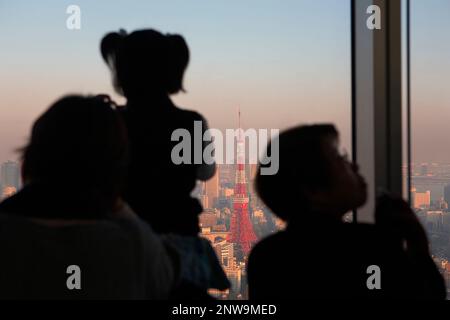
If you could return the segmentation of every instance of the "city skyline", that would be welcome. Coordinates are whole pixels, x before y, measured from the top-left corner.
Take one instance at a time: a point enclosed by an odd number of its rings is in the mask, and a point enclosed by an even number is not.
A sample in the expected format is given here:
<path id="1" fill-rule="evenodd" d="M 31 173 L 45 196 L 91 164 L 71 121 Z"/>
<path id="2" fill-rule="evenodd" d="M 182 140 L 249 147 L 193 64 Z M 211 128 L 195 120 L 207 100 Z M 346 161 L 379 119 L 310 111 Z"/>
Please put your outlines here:
<path id="1" fill-rule="evenodd" d="M 254 177 L 256 173 L 255 164 L 231 165 L 218 165 L 216 173 L 214 177 L 201 185 L 201 188 L 196 191 L 196 195 L 204 205 L 204 210 L 200 217 L 201 236 L 209 240 L 213 246 L 225 272 L 230 280 L 232 288 L 223 292 L 214 290 L 210 293 L 221 299 L 248 299 L 246 272 L 246 265 L 248 254 L 251 246 L 245 247 L 250 243 L 254 244 L 264 237 L 272 233 L 283 229 L 284 225 L 257 197 L 253 185 Z M 237 225 L 247 216 L 252 228 L 255 234 L 243 239 L 239 237 L 240 231 Z M 244 228 L 244 232 L 253 232 Z M 251 240 L 254 235 L 256 239 Z"/>
<path id="2" fill-rule="evenodd" d="M 393 281 L 386 294 L 416 294 L 405 285 L 416 284 L 433 293 L 433 279 L 427 276 L 422 257 L 435 262 L 450 292 L 450 142 L 450 89 L 450 0 L 401 0 L 401 17 L 406 17 L 406 5 L 411 4 L 410 30 L 403 20 L 399 29 L 392 21 L 399 18 L 400 11 L 389 3 L 380 3 L 383 32 L 376 28 L 368 37 L 358 29 L 365 13 L 352 0 L 256 0 L 242 1 L 128 0 L 108 1 L 68 0 L 12 1 L 0 0 L 0 29 L 2 44 L 0 55 L 0 97 L 0 196 L 6 218 L 24 217 L 28 228 L 37 222 L 40 231 L 8 232 L 6 236 L 20 236 L 24 241 L 5 241 L 14 245 L 12 271 L 27 264 L 13 261 L 25 249 L 41 255 L 43 262 L 70 261 L 61 256 L 80 243 L 70 260 L 80 265 L 115 272 L 107 254 L 120 263 L 117 271 L 130 273 L 138 285 L 165 286 L 167 292 L 198 286 L 197 279 L 183 278 L 191 272 L 181 249 L 162 242 L 181 236 L 182 245 L 197 242 L 209 245 L 208 262 L 202 252 L 201 263 L 213 281 L 218 267 L 214 252 L 231 286 L 227 291 L 208 290 L 214 298 L 248 300 L 248 258 L 255 245 L 262 244 L 252 254 L 250 272 L 257 293 L 276 283 L 270 293 L 315 294 L 313 290 L 304 290 L 307 277 L 322 296 L 330 283 L 341 289 L 360 287 L 355 278 L 371 267 L 390 268 L 407 290 L 398 291 Z M 162 131 L 175 115 L 161 115 L 160 110 L 125 115 L 129 137 L 116 121 L 99 131 L 100 119 L 85 127 L 77 125 L 97 112 L 85 114 L 78 122 L 63 116 L 36 129 L 32 147 L 25 150 L 34 121 L 58 99 L 67 95 L 108 95 L 121 107 L 127 100 L 114 90 L 112 76 L 100 53 L 100 41 L 108 32 L 123 30 L 152 29 L 185 37 L 191 56 L 180 93 L 170 96 L 178 107 L 198 112 L 206 120 L 209 129 L 222 131 L 222 137 L 215 140 L 216 171 L 214 175 L 204 148 L 210 135 L 202 136 L 205 121 L 194 122 L 193 134 L 175 162 L 173 147 L 170 160 L 158 132 L 144 130 L 158 122 Z M 279 153 L 292 160 L 274 180 L 255 179 L 258 169 L 254 154 L 263 155 L 262 134 L 312 123 L 333 123 L 339 132 L 339 146 L 335 146 L 331 130 L 323 128 L 289 135 L 266 154 L 269 164 L 279 166 Z M 158 97 L 175 63 L 169 64 L 174 41 L 168 40 L 162 46 L 158 39 L 164 62 L 160 76 L 150 98 Z M 131 44 L 130 57 L 125 54 L 129 38 L 123 42 L 113 41 L 107 56 L 119 65 L 125 60 L 133 62 L 140 45 Z M 119 75 L 130 74 L 135 82 L 121 79 L 124 91 L 140 98 L 147 85 L 140 72 L 124 72 L 119 66 Z M 396 199 L 386 192 L 386 215 L 377 197 L 381 190 L 403 192 L 403 208 L 394 206 Z M 142 236 L 130 228 L 110 228 L 106 220 L 122 223 L 135 212 L 134 223 L 147 234 Z M 334 261 L 348 267 L 339 269 L 345 282 L 331 282 L 324 275 Z M 51 145 L 45 140 L 60 134 L 41 134 L 47 127 L 61 133 L 60 120 L 75 125 Z M 68 28 L 69 5 L 80 9 L 81 28 Z M 21 151 L 29 151 L 24 172 L 32 185 L 10 200 L 22 188 Z M 367 184 L 362 182 L 348 156 L 356 155 Z M 152 283 L 153 262 L 163 267 L 168 279 L 159 274 Z M 49 251 L 36 240 L 47 237 L 41 230 L 50 231 Z M 256 142 L 241 136 L 241 130 L 254 129 Z M 129 149 L 112 143 L 117 132 L 122 142 L 129 140 Z M 363 225 L 364 202 L 373 221 Z M 409 213 L 409 222 L 396 223 L 396 215 Z M 186 251 L 186 257 L 197 264 L 193 246 Z M 278 232 L 272 244 L 259 241 Z M 192 160 L 198 167 L 175 168 Z M 141 111 L 146 99 L 137 99 L 136 108 Z M 117 239 L 108 231 L 127 231 Z M 178 124 L 183 127 L 188 116 L 181 115 Z M 372 290 L 367 279 L 363 279 L 362 288 Z M 102 223 L 98 232 L 91 226 L 101 219 Z M 392 43 L 401 39 L 401 53 Z M 154 244 L 150 240 L 152 228 L 157 234 Z M 352 139 L 358 142 L 358 153 L 354 152 Z M 253 265 L 262 275 L 253 277 Z M 157 262 L 159 252 L 167 264 Z M 106 273 L 111 291 L 115 286 Z M 389 108 L 377 108 L 383 100 Z M 71 227 L 62 232 L 54 226 Z M 361 100 L 369 102 L 363 112 Z M 143 67 L 146 61 L 137 61 L 136 66 Z M 308 141 L 300 148 L 294 142 Z M 41 154 L 48 154 L 50 159 L 39 159 Z M 291 264 L 294 255 L 300 264 Z M 401 104 L 394 93 L 402 96 Z M 76 242 L 65 237 L 74 235 Z M 136 270 L 135 261 L 143 266 Z"/>

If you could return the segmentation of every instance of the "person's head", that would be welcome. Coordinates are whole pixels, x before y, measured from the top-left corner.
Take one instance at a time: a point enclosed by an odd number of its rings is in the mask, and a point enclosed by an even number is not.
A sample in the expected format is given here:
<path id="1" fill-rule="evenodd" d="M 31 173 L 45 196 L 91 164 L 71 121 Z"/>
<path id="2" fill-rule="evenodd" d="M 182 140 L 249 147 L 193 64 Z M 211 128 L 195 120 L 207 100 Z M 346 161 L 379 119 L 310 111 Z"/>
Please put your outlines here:
<path id="1" fill-rule="evenodd" d="M 301 220 L 309 217 L 301 216 L 302 211 L 312 214 L 327 214 L 339 219 L 347 212 L 364 204 L 366 200 L 366 185 L 364 180 L 358 172 L 358 168 L 347 160 L 345 156 L 339 154 L 339 134 L 333 125 L 325 124 L 321 125 L 308 125 L 296 127 L 283 132 L 276 139 L 279 146 L 279 171 L 273 175 L 261 175 L 260 170 L 263 165 L 260 162 L 256 182 L 256 188 L 260 197 L 273 212 L 282 219 L 288 222 L 295 220 Z M 271 141 L 266 150 L 271 151 Z"/>
<path id="2" fill-rule="evenodd" d="M 119 114 L 113 108 L 112 102 L 105 96 L 89 97 L 72 95 L 64 97 L 57 101 L 35 121 L 28 144 L 22 149 L 22 173 L 24 184 L 43 184 L 62 190 L 66 190 L 80 201 L 87 201 L 100 212 L 108 211 L 113 208 L 121 193 L 126 176 L 127 164 L 127 138 L 126 129 Z"/>
<path id="3" fill-rule="evenodd" d="M 150 95 L 173 94 L 183 90 L 183 77 L 189 61 L 189 50 L 187 44 L 182 36 L 174 34 L 163 34 L 154 30 L 148 29 L 146 30 L 138 30 L 128 34 L 124 31 L 109 33 L 102 38 L 100 48 L 103 59 L 109 67 L 113 76 L 113 81 L 116 91 L 128 98 L 138 97 Z"/>

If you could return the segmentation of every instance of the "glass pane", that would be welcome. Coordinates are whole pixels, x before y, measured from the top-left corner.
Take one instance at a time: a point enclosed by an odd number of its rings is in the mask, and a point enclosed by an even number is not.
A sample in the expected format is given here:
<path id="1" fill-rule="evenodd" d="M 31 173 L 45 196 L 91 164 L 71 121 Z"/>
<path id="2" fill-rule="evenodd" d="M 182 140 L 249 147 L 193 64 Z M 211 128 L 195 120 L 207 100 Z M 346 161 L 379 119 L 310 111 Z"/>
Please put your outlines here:
<path id="1" fill-rule="evenodd" d="M 342 146 L 351 154 L 351 109 L 350 0 L 305 0 L 244 2 L 240 1 L 114 1 L 76 1 L 81 10 L 81 30 L 69 30 L 66 25 L 66 5 L 46 0 L 37 2 L 24 1 L 0 2 L 0 22 L 2 46 L 0 64 L 2 75 L 0 82 L 2 101 L 0 124 L 0 162 L 5 164 L 2 170 L 3 195 L 10 195 L 20 186 L 15 177 L 19 166 L 5 161 L 17 161 L 16 149 L 24 145 L 33 120 L 57 98 L 67 93 L 108 93 L 120 103 L 125 101 L 113 91 L 109 73 L 99 54 L 99 41 L 106 32 L 123 28 L 129 31 L 139 28 L 154 28 L 164 32 L 179 33 L 185 37 L 191 50 L 191 60 L 185 79 L 186 92 L 173 97 L 177 105 L 203 113 L 211 128 L 222 130 L 238 128 L 238 108 L 241 114 L 240 122 L 243 129 L 282 129 L 301 124 L 319 122 L 333 122 L 340 130 Z M 201 200 L 205 211 L 201 217 L 202 235 L 211 240 L 233 286 L 228 292 L 212 292 L 219 297 L 229 299 L 247 299 L 246 272 L 247 256 L 240 257 L 235 254 L 240 244 L 232 241 L 233 219 L 237 214 L 248 214 L 253 231 L 258 239 L 283 228 L 283 223 L 271 214 L 252 189 L 256 165 L 250 164 L 245 165 L 246 188 L 243 192 L 248 200 L 248 211 L 238 213 L 234 207 L 236 196 L 236 165 L 219 163 L 217 175 L 209 181 L 198 186 L 196 193 Z"/>
<path id="2" fill-rule="evenodd" d="M 411 0 L 411 69 L 412 153 L 412 162 L 411 166 L 412 176 L 411 203 L 427 230 L 435 260 L 443 273 L 447 282 L 447 287 L 450 287 L 450 230 L 450 214 L 448 206 L 450 202 L 450 152 L 448 146 L 448 137 L 450 133 L 448 122 L 450 118 L 450 33 L 450 2 L 445 0 L 433 0 L 427 1 Z"/>

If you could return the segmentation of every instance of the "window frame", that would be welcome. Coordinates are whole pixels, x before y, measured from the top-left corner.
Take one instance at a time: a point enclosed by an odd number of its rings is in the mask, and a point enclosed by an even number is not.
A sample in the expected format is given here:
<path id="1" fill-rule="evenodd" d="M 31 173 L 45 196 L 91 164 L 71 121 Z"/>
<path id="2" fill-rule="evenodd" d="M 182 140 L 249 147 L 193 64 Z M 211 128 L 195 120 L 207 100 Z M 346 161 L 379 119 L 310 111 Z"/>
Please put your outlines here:
<path id="1" fill-rule="evenodd" d="M 351 0 L 351 14 L 352 104 L 352 152 L 353 159 L 360 167 L 361 174 L 368 180 L 368 201 L 364 207 L 354 212 L 354 222 L 374 223 L 375 197 L 381 192 L 387 192 L 402 196 L 404 187 L 402 181 L 403 140 L 404 128 L 403 120 L 402 91 L 402 0 Z M 381 10 L 381 29 L 370 30 L 367 26 L 367 20 L 371 14 L 368 10 L 370 5 L 377 5 Z M 406 127 L 409 131 L 409 122 Z"/>

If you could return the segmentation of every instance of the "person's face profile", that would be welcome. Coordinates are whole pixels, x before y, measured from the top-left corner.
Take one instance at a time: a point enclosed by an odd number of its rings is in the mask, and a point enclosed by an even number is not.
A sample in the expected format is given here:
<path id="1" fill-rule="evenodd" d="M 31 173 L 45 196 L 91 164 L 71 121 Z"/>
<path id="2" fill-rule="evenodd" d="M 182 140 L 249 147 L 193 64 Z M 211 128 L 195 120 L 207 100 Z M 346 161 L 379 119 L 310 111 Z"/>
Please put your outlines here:
<path id="1" fill-rule="evenodd" d="M 329 199 L 329 205 L 337 208 L 341 208 L 342 214 L 348 211 L 359 207 L 365 203 L 367 198 L 367 188 L 365 180 L 358 172 L 358 166 L 351 162 L 346 151 L 340 148 L 339 139 L 336 137 L 329 137 L 323 140 L 323 149 L 326 160 L 330 181 L 327 193 L 327 199 Z"/>

